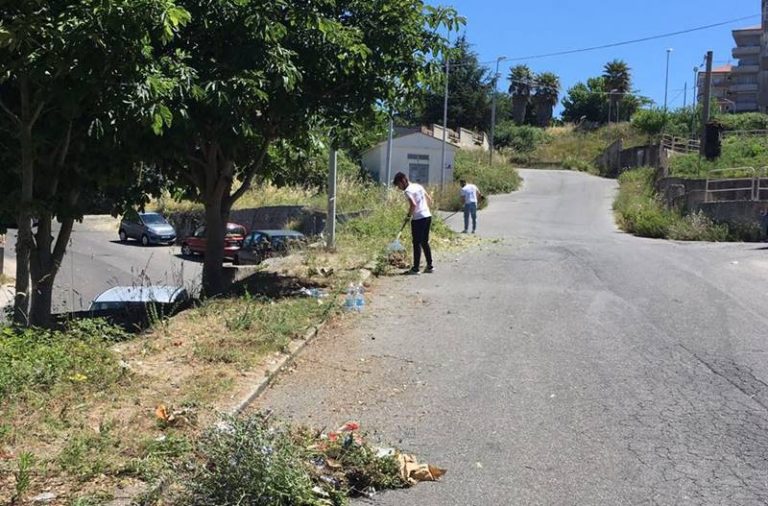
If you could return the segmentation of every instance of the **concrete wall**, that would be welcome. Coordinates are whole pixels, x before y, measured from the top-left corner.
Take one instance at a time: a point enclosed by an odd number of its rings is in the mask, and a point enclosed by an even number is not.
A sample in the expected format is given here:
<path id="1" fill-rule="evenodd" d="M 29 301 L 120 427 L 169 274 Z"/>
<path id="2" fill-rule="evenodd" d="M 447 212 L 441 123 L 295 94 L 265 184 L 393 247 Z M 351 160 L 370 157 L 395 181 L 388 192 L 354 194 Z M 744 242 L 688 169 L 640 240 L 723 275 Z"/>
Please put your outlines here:
<path id="1" fill-rule="evenodd" d="M 647 166 L 656 168 L 660 167 L 661 151 L 660 145 L 656 144 L 635 147 L 624 149 L 622 140 L 619 139 L 609 146 L 597 159 L 595 163 L 602 168 L 603 174 L 609 177 L 616 177 L 624 171 L 629 169 Z"/>
<path id="2" fill-rule="evenodd" d="M 391 176 L 401 171 L 409 175 L 409 162 L 408 155 L 429 155 L 429 169 L 426 184 L 432 185 L 439 184 L 441 180 L 442 141 L 421 133 L 417 133 L 393 139 Z M 387 143 L 383 142 L 363 154 L 363 165 L 376 181 L 388 184 L 392 181 L 386 181 L 386 157 Z M 445 171 L 444 177 L 446 182 L 453 181 L 453 170 L 456 147 L 452 145 L 446 145 L 446 165 L 450 168 Z"/>

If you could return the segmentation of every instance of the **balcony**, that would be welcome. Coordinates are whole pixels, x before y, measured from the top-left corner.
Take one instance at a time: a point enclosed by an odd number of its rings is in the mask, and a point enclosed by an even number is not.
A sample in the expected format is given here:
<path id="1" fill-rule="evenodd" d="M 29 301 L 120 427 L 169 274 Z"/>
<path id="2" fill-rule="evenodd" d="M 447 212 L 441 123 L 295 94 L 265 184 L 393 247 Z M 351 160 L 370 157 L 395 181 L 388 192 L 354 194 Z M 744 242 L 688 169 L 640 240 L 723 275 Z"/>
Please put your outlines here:
<path id="1" fill-rule="evenodd" d="M 759 72 L 760 68 L 758 64 L 748 65 L 740 65 L 742 64 L 732 67 L 732 73 L 755 73 Z"/>
<path id="2" fill-rule="evenodd" d="M 743 83 L 741 84 L 731 84 L 728 90 L 732 93 L 754 93 L 758 91 L 758 83 Z"/>
<path id="3" fill-rule="evenodd" d="M 737 47 L 732 50 L 732 54 L 734 58 L 738 59 L 750 56 L 756 56 L 760 54 L 761 49 L 759 45 L 753 46 L 741 46 Z"/>

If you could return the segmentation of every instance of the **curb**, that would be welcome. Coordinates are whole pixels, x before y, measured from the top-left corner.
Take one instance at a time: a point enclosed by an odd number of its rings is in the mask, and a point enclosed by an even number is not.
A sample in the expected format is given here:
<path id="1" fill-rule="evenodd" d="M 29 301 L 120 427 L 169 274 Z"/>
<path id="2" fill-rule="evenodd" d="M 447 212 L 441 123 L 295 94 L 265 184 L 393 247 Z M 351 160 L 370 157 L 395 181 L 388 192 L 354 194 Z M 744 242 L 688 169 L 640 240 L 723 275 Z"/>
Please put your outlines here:
<path id="1" fill-rule="evenodd" d="M 327 323 L 327 318 L 318 324 L 309 328 L 301 339 L 295 340 L 290 343 L 288 350 L 278 361 L 267 368 L 265 376 L 254 387 L 249 394 L 245 396 L 236 404 L 231 408 L 225 411 L 228 415 L 239 415 L 268 388 L 281 372 L 292 365 L 301 352 L 314 340 Z M 372 272 L 367 267 L 360 270 L 359 283 L 366 283 L 372 275 Z"/>
<path id="2" fill-rule="evenodd" d="M 281 372 L 294 363 L 296 359 L 303 349 L 315 339 L 327 322 L 327 318 L 317 324 L 312 326 L 307 330 L 302 338 L 294 340 L 290 343 L 288 351 L 274 364 L 268 367 L 265 376 L 253 388 L 250 393 L 243 397 L 239 402 L 229 409 L 224 411 L 227 414 L 235 416 L 240 414 L 268 388 Z M 171 479 L 165 478 L 158 483 L 143 492 L 150 496 L 156 496 L 163 493 L 171 483 Z M 116 498 L 106 504 L 109 506 L 126 506 L 134 503 L 135 496 Z M 366 283 L 373 276 L 368 264 L 360 270 L 359 283 Z"/>

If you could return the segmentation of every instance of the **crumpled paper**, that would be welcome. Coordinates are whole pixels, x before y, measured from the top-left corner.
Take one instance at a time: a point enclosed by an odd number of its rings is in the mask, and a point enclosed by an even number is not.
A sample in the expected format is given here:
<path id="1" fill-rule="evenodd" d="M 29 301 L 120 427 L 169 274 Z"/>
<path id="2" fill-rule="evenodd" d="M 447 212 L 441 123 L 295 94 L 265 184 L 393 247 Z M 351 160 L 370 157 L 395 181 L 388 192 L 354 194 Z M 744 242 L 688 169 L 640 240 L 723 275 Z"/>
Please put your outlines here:
<path id="1" fill-rule="evenodd" d="M 447 470 L 428 464 L 419 464 L 413 455 L 398 453 L 397 458 L 400 469 L 400 474 L 402 479 L 412 485 L 425 481 L 436 481 L 446 474 Z"/>

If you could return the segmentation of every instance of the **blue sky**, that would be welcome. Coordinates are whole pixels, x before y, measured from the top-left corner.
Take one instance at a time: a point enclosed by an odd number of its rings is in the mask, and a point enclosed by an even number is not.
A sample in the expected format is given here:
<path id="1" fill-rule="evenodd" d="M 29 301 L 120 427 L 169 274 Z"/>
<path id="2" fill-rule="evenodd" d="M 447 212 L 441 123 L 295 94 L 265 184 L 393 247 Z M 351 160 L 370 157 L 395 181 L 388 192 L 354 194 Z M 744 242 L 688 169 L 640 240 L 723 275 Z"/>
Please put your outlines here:
<path id="1" fill-rule="evenodd" d="M 759 25 L 760 0 L 639 0 L 610 2 L 606 0 L 538 0 L 531 2 L 514 2 L 507 0 L 427 0 L 434 5 L 451 5 L 467 18 L 466 35 L 482 62 L 493 61 L 499 56 L 520 57 L 613 43 L 702 26 L 753 15 L 752 19 L 693 33 L 631 45 L 571 55 L 523 61 L 536 72 L 551 71 L 559 75 L 564 90 L 577 82 L 600 74 L 604 63 L 617 57 L 624 60 L 632 67 L 633 85 L 642 94 L 662 105 L 664 100 L 666 49 L 671 47 L 669 82 L 669 108 L 683 106 L 683 86 L 688 82 L 688 104 L 692 98 L 693 67 L 702 64 L 706 50 L 713 50 L 715 65 L 729 63 L 734 43 L 730 32 L 733 28 Z M 501 62 L 501 76 L 505 79 L 511 62 Z M 499 87 L 506 89 L 506 83 L 500 82 Z"/>

